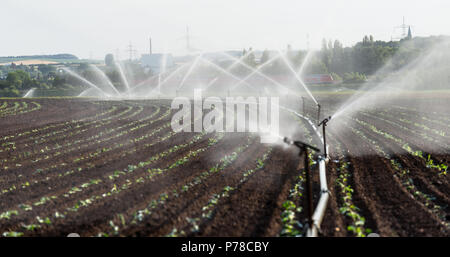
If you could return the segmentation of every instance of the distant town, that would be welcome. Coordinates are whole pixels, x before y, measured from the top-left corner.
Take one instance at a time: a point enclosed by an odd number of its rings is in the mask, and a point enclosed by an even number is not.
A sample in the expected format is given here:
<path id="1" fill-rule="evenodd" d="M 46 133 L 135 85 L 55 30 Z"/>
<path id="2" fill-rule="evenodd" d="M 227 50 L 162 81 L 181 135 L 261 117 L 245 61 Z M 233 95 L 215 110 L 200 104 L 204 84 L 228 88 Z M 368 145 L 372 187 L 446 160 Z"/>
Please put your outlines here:
<path id="1" fill-rule="evenodd" d="M 396 41 L 379 41 L 370 36 L 364 36 L 362 40 L 351 47 L 345 47 L 337 40 L 323 40 L 321 49 L 313 52 L 301 75 L 306 83 L 311 84 L 362 83 L 371 78 L 376 80 L 378 76 L 386 76 L 376 73 L 381 67 L 385 66 L 392 57 L 396 56 L 395 60 L 389 63 L 391 70 L 397 70 L 413 60 L 422 51 L 427 47 L 449 37 L 443 36 L 421 37 L 413 37 L 410 28 L 404 38 Z M 81 81 L 66 74 L 66 69 L 73 70 L 82 77 L 95 80 L 95 76 L 89 68 L 92 64 L 103 71 L 116 86 L 123 87 L 118 71 L 114 67 L 115 58 L 113 54 L 107 54 L 103 60 L 80 59 L 76 56 L 71 54 L 58 54 L 52 55 L 17 56 L 0 57 L 0 96 L 20 96 L 32 88 L 40 90 L 45 90 L 51 95 L 77 95 L 86 88 Z M 246 49 L 217 52 L 210 52 L 202 53 L 194 50 L 189 54 L 181 56 L 175 56 L 170 53 L 153 53 L 151 43 L 147 54 L 143 54 L 137 59 L 130 56 L 129 60 L 120 60 L 133 75 L 133 83 L 139 83 L 161 73 L 167 74 L 186 63 L 193 62 L 198 55 L 219 67 L 227 69 L 238 59 L 247 65 L 256 68 L 264 65 L 263 71 L 278 80 L 283 81 L 283 76 L 287 71 L 279 65 L 279 61 L 270 59 L 282 53 L 295 69 L 298 69 L 303 60 L 308 55 L 308 50 L 297 50 L 288 44 L 282 51 L 267 50 L 255 50 L 250 47 Z M 197 81 L 210 79 L 215 74 L 203 72 L 201 78 L 197 76 Z M 244 76 L 246 71 L 235 71 L 237 76 Z"/>

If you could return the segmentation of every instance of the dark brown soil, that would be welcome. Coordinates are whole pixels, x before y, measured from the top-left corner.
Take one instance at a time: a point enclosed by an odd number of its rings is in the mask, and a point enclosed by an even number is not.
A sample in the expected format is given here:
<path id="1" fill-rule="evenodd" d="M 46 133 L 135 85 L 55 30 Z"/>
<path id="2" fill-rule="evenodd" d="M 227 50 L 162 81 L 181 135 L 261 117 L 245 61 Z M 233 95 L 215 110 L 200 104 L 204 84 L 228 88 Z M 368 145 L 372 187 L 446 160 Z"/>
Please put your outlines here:
<path id="1" fill-rule="evenodd" d="M 284 226 L 282 219 L 283 203 L 289 199 L 297 178 L 302 172 L 297 149 L 278 145 L 261 144 L 258 135 L 249 133 L 226 133 L 216 143 L 213 139 L 220 134 L 173 133 L 169 124 L 174 113 L 168 101 L 102 101 L 51 98 L 47 99 L 0 99 L 11 103 L 23 101 L 40 103 L 41 108 L 33 111 L 6 112 L 0 119 L 2 126 L 0 133 L 0 209 L 0 233 L 11 231 L 20 232 L 27 236 L 64 236 L 73 232 L 86 236 L 108 235 L 113 236 L 279 236 Z M 355 236 L 348 228 L 355 225 L 354 220 L 341 212 L 344 202 L 338 179 L 347 174 L 346 185 L 353 189 L 351 202 L 365 220 L 364 227 L 383 236 L 449 236 L 450 178 L 437 169 L 430 167 L 425 159 L 406 153 L 401 144 L 376 133 L 367 126 L 351 121 L 347 130 L 338 132 L 331 130 L 328 135 L 330 161 L 327 165 L 327 180 L 331 196 L 321 229 L 321 236 Z M 360 113 L 356 118 L 408 143 L 412 148 L 431 155 L 437 164 L 449 164 L 448 135 L 430 134 L 431 140 L 423 140 L 416 135 L 423 132 L 417 127 L 381 114 L 378 119 Z M 416 120 L 428 114 L 416 112 L 413 108 L 392 107 L 390 112 L 396 116 Z M 305 129 L 290 135 L 319 146 L 313 130 L 304 122 Z M 439 113 L 429 113 L 427 127 L 447 132 L 446 120 L 437 120 Z M 207 173 L 226 156 L 231 156 L 239 149 L 243 150 L 228 165 L 215 172 Z M 304 196 L 294 202 L 304 209 L 294 217 L 304 226 L 306 217 Z M 314 166 L 313 186 L 315 203 L 318 198 L 318 171 Z M 270 154 L 263 167 L 246 176 L 246 172 L 256 168 L 259 161 L 271 149 Z M 143 167 L 138 165 L 169 149 L 174 150 Z M 304 113 L 315 121 L 316 109 L 307 106 Z M 177 161 L 196 150 L 202 150 L 196 156 L 187 157 L 186 162 L 175 165 Z M 148 179 L 149 169 L 165 169 L 162 173 Z M 226 188 L 232 189 L 207 208 L 212 199 L 222 194 Z M 198 137 L 198 141 L 186 147 L 176 148 Z M 393 166 L 392 160 L 408 173 L 403 174 Z M 148 212 L 137 220 L 136 215 L 145 208 Z M 283 119 L 293 120 L 291 116 L 284 114 Z M 347 169 L 340 168 L 343 163 L 347 163 Z M 323 111 L 330 111 L 334 107 L 326 107 Z M 121 175 L 116 178 L 109 177 L 116 173 Z M 181 189 L 190 184 L 187 192 Z M 433 140 L 440 142 L 437 146 L 432 144 Z M 381 155 L 380 151 L 387 153 L 388 157 Z M 283 134 L 289 128 L 282 127 Z M 206 210 L 212 210 L 206 217 Z"/>

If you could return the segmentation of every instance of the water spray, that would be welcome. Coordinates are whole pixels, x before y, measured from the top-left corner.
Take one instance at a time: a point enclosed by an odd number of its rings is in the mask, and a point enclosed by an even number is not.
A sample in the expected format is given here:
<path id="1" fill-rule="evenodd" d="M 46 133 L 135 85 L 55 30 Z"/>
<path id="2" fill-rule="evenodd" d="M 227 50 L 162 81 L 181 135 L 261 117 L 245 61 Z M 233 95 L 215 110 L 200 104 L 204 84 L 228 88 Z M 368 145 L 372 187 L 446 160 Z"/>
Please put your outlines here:
<path id="1" fill-rule="evenodd" d="M 320 121 L 320 117 L 321 105 L 319 104 L 317 104 L 318 109 L 317 120 L 319 123 Z"/>
<path id="2" fill-rule="evenodd" d="M 327 123 L 331 120 L 331 116 L 327 117 L 329 118 L 326 118 L 319 123 L 318 126 L 319 128 L 322 124 L 323 132 L 323 140 L 324 154 L 324 158 L 327 159 L 327 154 L 326 137 L 326 128 L 325 130 Z M 320 104 L 319 106 L 319 112 L 320 110 Z"/>
<path id="3" fill-rule="evenodd" d="M 300 141 L 295 141 L 291 140 L 286 137 L 285 136 L 284 141 L 284 142 L 288 144 L 297 146 L 300 150 L 299 154 L 300 158 L 304 153 L 304 164 L 306 175 L 306 185 L 308 217 L 309 228 L 312 228 L 314 224 L 313 217 L 313 201 L 312 186 L 312 182 L 308 156 L 309 156 L 309 149 L 313 150 L 317 152 L 321 152 L 320 151 L 319 149 L 315 147 Z"/>
<path id="4" fill-rule="evenodd" d="M 303 116 L 305 116 L 305 112 L 306 114 L 305 109 L 305 100 L 303 96 L 301 97 L 302 101 L 302 108 Z"/>

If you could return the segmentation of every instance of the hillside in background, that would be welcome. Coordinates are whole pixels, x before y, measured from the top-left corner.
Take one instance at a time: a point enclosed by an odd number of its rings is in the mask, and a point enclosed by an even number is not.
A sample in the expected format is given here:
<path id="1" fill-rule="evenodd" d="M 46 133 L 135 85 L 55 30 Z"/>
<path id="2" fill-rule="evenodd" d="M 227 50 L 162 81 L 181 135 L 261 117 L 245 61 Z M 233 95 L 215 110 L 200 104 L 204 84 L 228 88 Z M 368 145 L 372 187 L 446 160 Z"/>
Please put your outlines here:
<path id="1" fill-rule="evenodd" d="M 28 60 L 45 60 L 62 61 L 60 62 L 71 60 L 78 60 L 80 59 L 76 56 L 71 54 L 63 53 L 64 54 L 46 55 L 39 55 L 19 56 L 10 56 L 0 57 L 0 63 L 9 62 L 18 62 Z"/>

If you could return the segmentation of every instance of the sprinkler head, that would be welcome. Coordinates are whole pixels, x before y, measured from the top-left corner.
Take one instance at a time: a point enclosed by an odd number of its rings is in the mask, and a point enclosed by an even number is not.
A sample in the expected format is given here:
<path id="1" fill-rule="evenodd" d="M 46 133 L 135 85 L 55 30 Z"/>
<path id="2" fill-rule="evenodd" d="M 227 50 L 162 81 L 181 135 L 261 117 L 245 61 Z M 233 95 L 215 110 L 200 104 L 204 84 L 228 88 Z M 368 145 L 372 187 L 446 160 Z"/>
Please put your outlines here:
<path id="1" fill-rule="evenodd" d="M 288 144 L 292 145 L 293 143 L 293 141 L 288 139 L 287 137 L 284 137 L 283 141 Z"/>
<path id="2" fill-rule="evenodd" d="M 302 150 L 302 149 L 307 148 L 311 149 L 315 151 L 320 152 L 320 150 L 319 149 L 315 147 L 300 141 L 295 141 L 291 140 L 286 137 L 284 137 L 283 141 L 288 144 L 297 146 L 299 148 Z"/>
<path id="3" fill-rule="evenodd" d="M 330 116 L 327 118 L 326 118 L 319 123 L 318 126 L 321 126 L 323 124 L 325 127 L 326 125 L 329 121 L 330 121 L 332 117 Z"/>

